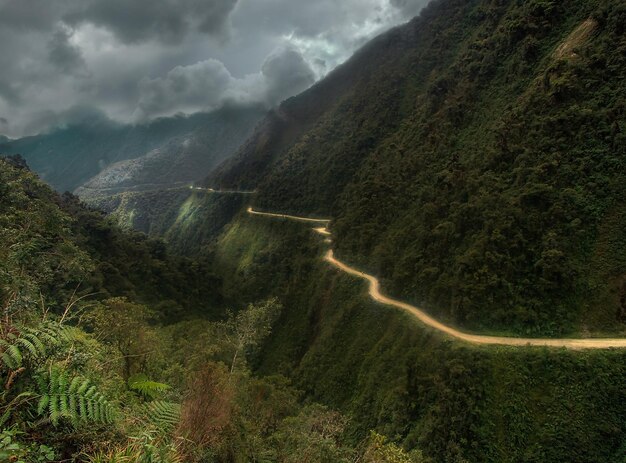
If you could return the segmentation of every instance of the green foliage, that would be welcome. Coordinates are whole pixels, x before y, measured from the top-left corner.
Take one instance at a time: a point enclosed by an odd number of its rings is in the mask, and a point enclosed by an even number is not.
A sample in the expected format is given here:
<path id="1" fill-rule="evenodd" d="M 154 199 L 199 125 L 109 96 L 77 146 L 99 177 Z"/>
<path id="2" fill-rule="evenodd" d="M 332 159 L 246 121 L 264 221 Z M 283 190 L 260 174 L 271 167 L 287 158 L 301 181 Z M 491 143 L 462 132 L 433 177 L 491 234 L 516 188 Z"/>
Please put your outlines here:
<path id="1" fill-rule="evenodd" d="M 145 404 L 145 412 L 151 424 L 153 424 L 156 428 L 166 432 L 172 431 L 178 424 L 181 416 L 181 408 L 180 404 L 156 400 Z"/>
<path id="2" fill-rule="evenodd" d="M 162 396 L 170 387 L 168 384 L 152 381 L 144 374 L 135 374 L 127 380 L 128 387 L 142 396 L 147 399 L 155 399 Z"/>
<path id="3" fill-rule="evenodd" d="M 362 282 L 333 271 L 317 260 L 321 250 L 304 227 L 237 217 L 215 244 L 215 261 L 226 280 L 224 290 L 239 306 L 279 293 L 284 307 L 280 314 L 263 304 L 236 312 L 225 322 L 160 328 L 159 323 L 216 307 L 211 291 L 222 287 L 209 262 L 171 257 L 163 243 L 122 231 L 69 196 L 58 198 L 19 165 L 0 162 L 0 296 L 4 312 L 21 320 L 2 327 L 3 374 L 10 386 L 0 397 L 4 434 L 18 427 L 26 433 L 7 442 L 29 447 L 43 441 L 66 455 L 87 452 L 91 461 L 242 461 L 422 461 L 508 463 L 610 463 L 623 460 L 626 431 L 626 357 L 622 351 L 571 352 L 544 349 L 476 348 L 453 342 L 364 297 Z M 220 178 L 223 183 L 260 190 L 259 205 L 272 209 L 334 216 L 333 231 L 338 253 L 383 277 L 386 291 L 424 305 L 439 317 L 470 328 L 550 335 L 586 328 L 600 331 L 623 330 L 624 216 L 624 6 L 617 0 L 529 1 L 443 0 L 433 3 L 420 18 L 374 41 L 331 77 L 275 111 Z M 27 327 L 37 326 L 38 311 L 62 312 L 76 296 L 99 292 L 84 344 L 61 345 L 43 355 L 33 340 L 17 343 Z M 89 404 L 80 411 L 80 396 L 99 392 L 80 381 L 88 373 L 108 395 L 123 405 L 107 439 L 91 430 L 69 426 L 72 413 L 90 415 Z M 175 385 L 165 399 L 142 403 L 123 381 L 138 373 Z M 194 199 L 180 209 L 179 229 L 200 240 L 214 235 L 186 227 L 204 210 Z M 302 397 L 323 402 L 327 407 L 301 405 Z M 260 376 L 254 378 L 239 359 L 246 358 Z M 45 419 L 30 422 L 38 404 Z M 39 370 L 42 386 L 33 381 Z"/>
<path id="4" fill-rule="evenodd" d="M 145 431 L 140 435 L 132 438 L 128 445 L 108 451 L 101 451 L 92 455 L 85 456 L 87 462 L 92 463 L 183 463 L 182 458 L 178 455 L 176 446 L 164 439 L 159 431 Z"/>
<path id="5" fill-rule="evenodd" d="M 185 187 L 177 190 L 141 192 L 123 192 L 110 197 L 90 198 L 86 200 L 89 205 L 104 211 L 121 226 L 138 230 L 154 237 L 163 238 L 173 252 L 186 256 L 195 256 L 208 251 L 209 245 L 223 230 L 226 225 L 240 212 L 241 208 L 249 199 L 248 195 L 210 193 L 194 190 Z"/>
<path id="6" fill-rule="evenodd" d="M 83 244 L 97 264 L 97 270 L 87 282 L 92 286 L 83 290 L 93 293 L 97 292 L 102 299 L 117 297 L 125 297 L 135 303 L 150 305 L 156 309 L 163 320 L 169 322 L 197 316 L 216 317 L 216 313 L 222 302 L 219 289 L 219 282 L 214 276 L 208 260 L 202 257 L 184 258 L 172 255 L 163 240 L 151 239 L 141 233 L 122 230 L 110 220 L 105 220 L 102 213 L 87 209 L 75 197 L 64 195 L 62 206 L 65 211 L 75 218 L 75 225 L 72 232 L 76 239 Z"/>
<path id="7" fill-rule="evenodd" d="M 416 451 L 409 453 L 405 452 L 402 448 L 391 442 L 384 436 L 372 431 L 369 438 L 367 447 L 361 460 L 358 460 L 364 463 L 422 463 L 426 461 L 420 452 Z"/>
<path id="8" fill-rule="evenodd" d="M 235 369 L 238 360 L 242 360 L 242 354 L 250 355 L 270 334 L 273 326 L 280 314 L 282 307 L 276 298 L 257 304 L 249 304 L 247 308 L 242 310 L 236 314 L 228 313 L 228 320 L 221 325 L 223 335 L 226 343 L 232 351 L 231 372 Z"/>
<path id="9" fill-rule="evenodd" d="M 42 372 L 37 375 L 39 399 L 37 406 L 38 415 L 49 418 L 53 425 L 58 425 L 61 419 L 66 419 L 75 427 L 83 426 L 89 422 L 109 424 L 115 420 L 117 414 L 114 407 L 98 389 L 89 380 L 77 375 L 72 377 L 66 370 L 58 366 L 52 366 L 48 372 Z"/>
<path id="10" fill-rule="evenodd" d="M 105 221 L 101 214 L 88 210 L 69 195 L 59 197 L 30 173 L 19 158 L 0 161 L 0 303 L 4 315 L 0 328 L 0 378 L 4 387 L 0 399 L 0 432 L 19 432 L 19 441 L 7 443 L 14 455 L 34 462 L 37 449 L 54 448 L 65 460 L 85 449 L 94 454 L 93 449 L 112 441 L 116 447 L 124 436 L 135 436 L 127 461 L 136 461 L 134 451 L 151 456 L 152 461 L 167 461 L 165 455 L 176 456 L 171 433 L 154 434 L 148 416 L 173 429 L 176 418 L 176 406 L 156 401 L 148 411 L 128 389 L 148 398 L 160 398 L 169 388 L 164 383 L 136 377 L 129 384 L 121 378 L 144 372 L 182 371 L 160 351 L 165 346 L 159 340 L 155 323 L 179 313 L 191 304 L 200 311 L 214 307 L 213 283 L 205 263 L 169 256 L 163 243 L 149 240 L 138 234 L 125 233 Z M 88 333 L 77 327 L 70 327 L 65 322 L 84 325 Z M 138 300 L 154 304 L 150 308 Z"/>
<path id="11" fill-rule="evenodd" d="M 256 373 L 262 375 L 285 374 L 308 397 L 350 417 L 346 430 L 348 446 L 359 446 L 372 430 L 389 437 L 391 442 L 406 450 L 420 450 L 425 461 L 540 462 L 612 463 L 618 460 L 626 433 L 626 391 L 620 386 L 626 379 L 626 358 L 621 350 L 584 352 L 546 349 L 474 347 L 450 340 L 394 309 L 373 303 L 367 295 L 362 281 L 334 270 L 318 258 L 324 251 L 318 239 L 305 224 L 297 227 L 275 221 L 245 217 L 233 225 L 219 244 L 219 260 L 233 288 L 245 288 L 254 277 L 254 288 L 269 288 L 265 294 L 280 294 L 284 307 L 271 335 L 252 364 Z M 259 256 L 271 253 L 272 259 L 256 261 L 253 275 L 231 269 L 245 269 L 252 248 Z M 253 291 L 241 291 L 242 304 Z M 298 237 L 304 245 L 295 247 L 291 244 Z M 250 241 L 241 239 L 240 232 Z"/>
<path id="12" fill-rule="evenodd" d="M 20 441 L 19 437 L 23 434 L 14 428 L 10 429 L 5 429 L 0 432 L 0 461 L 19 463 L 39 463 L 56 461 L 56 455 L 53 449 L 45 445 L 30 444 Z"/>
<path id="13" fill-rule="evenodd" d="M 9 331 L 4 338 L 0 338 L 0 370 L 7 369 L 12 370 L 16 370 L 22 367 L 26 363 L 31 363 L 45 358 L 49 348 L 71 340 L 72 336 L 72 329 L 58 324 L 44 322 L 35 328 L 26 327 L 22 327 L 20 332 L 13 332 Z"/>
<path id="14" fill-rule="evenodd" d="M 626 166 L 624 59 L 624 6 L 621 0 L 573 0 L 568 2 L 443 0 L 430 3 L 418 18 L 377 38 L 316 86 L 281 105 L 280 111 L 271 114 L 242 152 L 211 179 L 212 184 L 257 189 L 256 204 L 263 209 L 306 215 L 332 216 L 333 244 L 340 256 L 383 278 L 384 286 L 390 293 L 421 305 L 438 318 L 474 331 L 495 331 L 535 336 L 591 333 L 626 333 L 623 283 L 625 246 L 617 249 L 609 243 L 624 243 L 621 229 L 609 226 L 625 205 L 624 190 Z"/>
<path id="15" fill-rule="evenodd" d="M 5 444 L 14 456 L 33 461 L 40 448 L 44 459 L 55 453 L 54 458 L 117 462 L 188 462 L 209 456 L 216 461 L 230 461 L 230 454 L 244 462 L 250 456 L 276 455 L 276 440 L 271 437 L 284 419 L 298 413 L 297 395 L 282 380 L 256 380 L 244 366 L 258 354 L 280 314 L 280 304 L 273 299 L 243 308 L 219 323 L 205 320 L 182 321 L 176 326 L 163 327 L 161 323 L 179 313 L 186 304 L 204 299 L 211 272 L 199 261 L 169 257 L 163 243 L 149 241 L 140 235 L 128 234 L 103 221 L 101 216 L 82 207 L 71 195 L 59 198 L 15 162 L 0 161 L 0 173 L 12 182 L 8 191 L 0 183 L 0 193 L 4 194 L 3 210 L 24 213 L 20 220 L 3 222 L 2 248 L 21 250 L 2 266 L 4 317 L 0 332 L 0 372 L 6 389 L 0 396 L 0 428 L 5 435 L 18 428 L 21 435 Z M 36 246 L 20 246 L 29 223 L 38 223 L 38 233 L 50 244 L 49 253 Z M 199 374 L 208 360 L 227 361 L 233 372 L 221 364 L 216 382 Z M 43 215 L 57 216 L 64 226 L 59 229 L 45 224 Z M 85 265 L 74 266 L 77 249 Z M 33 195 L 40 200 L 39 208 L 29 205 Z M 70 329 L 64 322 L 80 325 Z M 307 439 L 303 431 L 297 439 Z"/>
<path id="16" fill-rule="evenodd" d="M 0 304 L 8 314 L 16 313 L 28 306 L 40 305 L 43 299 L 51 295 L 49 289 L 54 288 L 55 295 L 67 300 L 71 300 L 71 292 L 88 273 L 93 270 L 93 263 L 72 237 L 69 231 L 71 219 L 59 209 L 53 193 L 26 170 L 7 161 L 0 160 Z M 52 300 L 44 302 L 57 302 Z"/>
<path id="17" fill-rule="evenodd" d="M 191 259 L 171 256 L 162 241 L 148 239 L 144 234 L 124 232 L 106 220 L 101 213 L 88 209 L 69 193 L 59 197 L 26 169 L 15 165 L 15 161 L 0 160 L 0 305 L 12 313 L 35 307 L 47 307 L 54 312 L 61 313 L 71 305 L 76 313 L 93 298 L 102 299 L 123 296 L 133 301 L 155 306 L 163 320 L 176 320 L 197 315 L 214 315 L 221 302 L 218 280 L 214 277 L 206 259 Z"/>
<path id="18" fill-rule="evenodd" d="M 271 461 L 278 461 L 286 463 L 346 463 L 354 461 L 355 451 L 344 443 L 344 431 L 348 420 L 339 413 L 318 405 L 305 406 L 297 415 L 285 418 L 271 437 L 276 450 Z"/>

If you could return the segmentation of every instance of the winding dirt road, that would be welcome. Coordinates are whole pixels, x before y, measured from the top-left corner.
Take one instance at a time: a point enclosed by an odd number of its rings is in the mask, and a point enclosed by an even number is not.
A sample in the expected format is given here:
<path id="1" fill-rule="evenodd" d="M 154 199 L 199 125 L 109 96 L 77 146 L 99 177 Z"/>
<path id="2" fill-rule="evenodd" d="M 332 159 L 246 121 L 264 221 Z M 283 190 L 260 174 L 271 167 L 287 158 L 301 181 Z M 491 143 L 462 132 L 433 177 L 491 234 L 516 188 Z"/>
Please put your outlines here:
<path id="1" fill-rule="evenodd" d="M 520 338 L 480 335 L 465 333 L 438 321 L 416 306 L 391 298 L 381 293 L 379 280 L 375 277 L 351 267 L 335 258 L 332 249 L 325 254 L 324 259 L 335 267 L 344 272 L 363 279 L 369 283 L 369 294 L 372 299 L 380 303 L 400 309 L 414 316 L 427 326 L 460 340 L 474 344 L 489 345 L 524 346 L 537 346 L 576 349 L 593 349 L 626 348 L 626 338 L 594 338 L 574 339 L 562 338 L 558 339 L 538 338 Z M 330 219 L 316 219 L 280 214 L 256 211 L 250 206 L 246 212 L 255 215 L 288 219 L 303 222 L 325 224 L 324 227 L 313 228 L 315 232 L 329 237 L 332 233 L 327 229 Z"/>
<path id="2" fill-rule="evenodd" d="M 196 187 L 192 185 L 193 186 L 189 186 L 189 189 L 196 191 L 203 191 L 208 193 L 225 194 L 234 194 L 251 195 L 256 193 L 256 191 L 238 190 L 216 190 L 212 188 L 208 188 Z"/>
<path id="3" fill-rule="evenodd" d="M 309 218 L 290 215 L 273 213 L 254 211 L 252 207 L 248 207 L 247 212 L 254 215 L 269 216 L 267 217 L 282 218 L 297 221 L 315 223 L 326 224 L 330 223 L 330 219 L 323 219 Z M 323 229 L 326 230 L 325 226 Z M 318 228 L 314 230 L 319 230 Z M 330 232 L 327 233 L 330 235 Z"/>

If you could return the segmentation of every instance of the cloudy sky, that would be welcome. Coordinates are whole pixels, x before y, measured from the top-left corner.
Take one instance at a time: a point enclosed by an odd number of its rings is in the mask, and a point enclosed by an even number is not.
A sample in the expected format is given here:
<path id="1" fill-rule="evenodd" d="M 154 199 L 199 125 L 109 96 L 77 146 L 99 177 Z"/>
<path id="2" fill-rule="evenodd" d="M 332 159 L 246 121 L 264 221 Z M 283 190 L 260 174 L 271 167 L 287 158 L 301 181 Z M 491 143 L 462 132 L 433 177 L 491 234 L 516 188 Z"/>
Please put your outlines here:
<path id="1" fill-rule="evenodd" d="M 0 0 L 0 133 L 13 137 L 35 133 L 70 122 L 106 116 L 123 122 L 139 122 L 166 115 L 215 109 L 229 101 L 272 105 L 305 89 L 347 58 L 368 39 L 392 26 L 406 21 L 419 12 L 426 0 Z"/>

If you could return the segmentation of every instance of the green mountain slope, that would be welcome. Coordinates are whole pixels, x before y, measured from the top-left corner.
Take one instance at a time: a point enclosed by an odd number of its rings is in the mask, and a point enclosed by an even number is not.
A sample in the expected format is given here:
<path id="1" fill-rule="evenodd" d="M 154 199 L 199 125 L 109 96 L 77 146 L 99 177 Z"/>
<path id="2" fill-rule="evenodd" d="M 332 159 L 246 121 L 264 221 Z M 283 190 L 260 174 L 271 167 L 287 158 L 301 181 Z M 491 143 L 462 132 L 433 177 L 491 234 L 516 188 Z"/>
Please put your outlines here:
<path id="1" fill-rule="evenodd" d="M 626 142 L 624 116 L 626 109 L 626 6 L 619 0 L 557 2 L 548 0 L 490 2 L 486 0 L 445 0 L 433 2 L 417 19 L 376 39 L 326 79 L 298 97 L 290 99 L 266 119 L 234 158 L 226 162 L 206 182 L 213 187 L 258 188 L 258 208 L 312 215 L 332 215 L 338 255 L 382 277 L 389 292 L 428 308 L 436 317 L 471 330 L 508 332 L 532 335 L 553 335 L 580 332 L 625 332 L 626 257 L 623 212 L 626 208 Z"/>
<path id="2" fill-rule="evenodd" d="M 361 280 L 339 272 L 320 258 L 327 246 L 306 224 L 243 214 L 229 225 L 215 247 L 215 268 L 222 278 L 225 298 L 247 301 L 260 297 L 279 296 L 285 308 L 255 367 L 258 374 L 287 374 L 308 396 L 352 417 L 349 434 L 355 444 L 372 428 L 410 449 L 420 448 L 429 462 L 486 463 L 541 462 L 620 463 L 626 455 L 626 396 L 622 385 L 626 374 L 626 355 L 623 350 L 576 351 L 559 349 L 472 346 L 449 338 L 397 310 L 371 301 Z"/>
<path id="3" fill-rule="evenodd" d="M 13 302 L 5 308 L 8 312 L 43 306 L 60 313 L 78 297 L 85 297 L 87 301 L 102 300 L 112 297 L 124 297 L 135 302 L 150 305 L 165 322 L 199 315 L 209 317 L 221 316 L 223 310 L 219 279 L 215 277 L 207 260 L 199 258 L 187 259 L 173 255 L 161 240 L 148 239 L 144 234 L 122 230 L 98 212 L 87 208 L 74 196 L 67 194 L 60 197 L 18 161 L 0 158 L 0 297 Z"/>
<path id="4" fill-rule="evenodd" d="M 156 238 L 165 239 L 171 249 L 182 255 L 194 256 L 200 251 L 207 248 L 240 211 L 242 207 L 249 199 L 248 195 L 209 193 L 184 187 L 164 191 L 124 192 L 111 195 L 90 198 L 89 204 L 105 212 L 122 228 L 138 230 Z"/>
<path id="5" fill-rule="evenodd" d="M 292 454 L 310 461 L 340 462 L 381 461 L 375 456 L 388 451 L 408 462 L 408 455 L 393 445 L 383 445 L 385 438 L 377 435 L 352 447 L 344 434 L 349 418 L 318 404 L 301 400 L 302 395 L 284 376 L 259 377 L 252 374 L 247 364 L 258 356 L 258 345 L 269 336 L 282 307 L 273 298 L 233 313 L 224 309 L 220 295 L 220 281 L 214 277 L 207 260 L 197 256 L 186 259 L 172 255 L 162 241 L 147 239 L 144 235 L 119 229 L 99 213 L 85 207 L 71 194 L 58 195 L 29 171 L 21 157 L 0 158 L 0 377 L 2 381 L 0 429 L 0 462 L 195 462 L 294 461 Z"/>

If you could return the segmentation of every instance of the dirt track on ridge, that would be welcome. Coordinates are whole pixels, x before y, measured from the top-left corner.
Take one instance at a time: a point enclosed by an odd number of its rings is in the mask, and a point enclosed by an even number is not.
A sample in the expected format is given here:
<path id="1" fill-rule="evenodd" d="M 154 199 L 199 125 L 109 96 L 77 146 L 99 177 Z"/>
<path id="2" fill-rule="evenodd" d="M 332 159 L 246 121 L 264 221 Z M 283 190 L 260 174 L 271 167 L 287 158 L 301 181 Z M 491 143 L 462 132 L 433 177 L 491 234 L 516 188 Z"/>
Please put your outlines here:
<path id="1" fill-rule="evenodd" d="M 339 270 L 367 281 L 369 285 L 369 296 L 377 302 L 400 309 L 415 317 L 427 326 L 454 338 L 474 344 L 487 345 L 528 346 L 538 346 L 573 349 L 593 349 L 626 348 L 626 338 L 523 338 L 469 334 L 442 323 L 432 317 L 419 307 L 388 297 L 381 293 L 379 280 L 375 277 L 352 267 L 338 260 L 331 249 L 325 255 L 323 259 Z M 327 219 L 317 219 L 280 214 L 256 211 L 249 207 L 247 212 L 254 215 L 288 219 L 303 222 L 327 224 L 331 221 Z M 313 228 L 318 233 L 327 236 L 332 235 L 326 226 L 324 227 Z"/>

